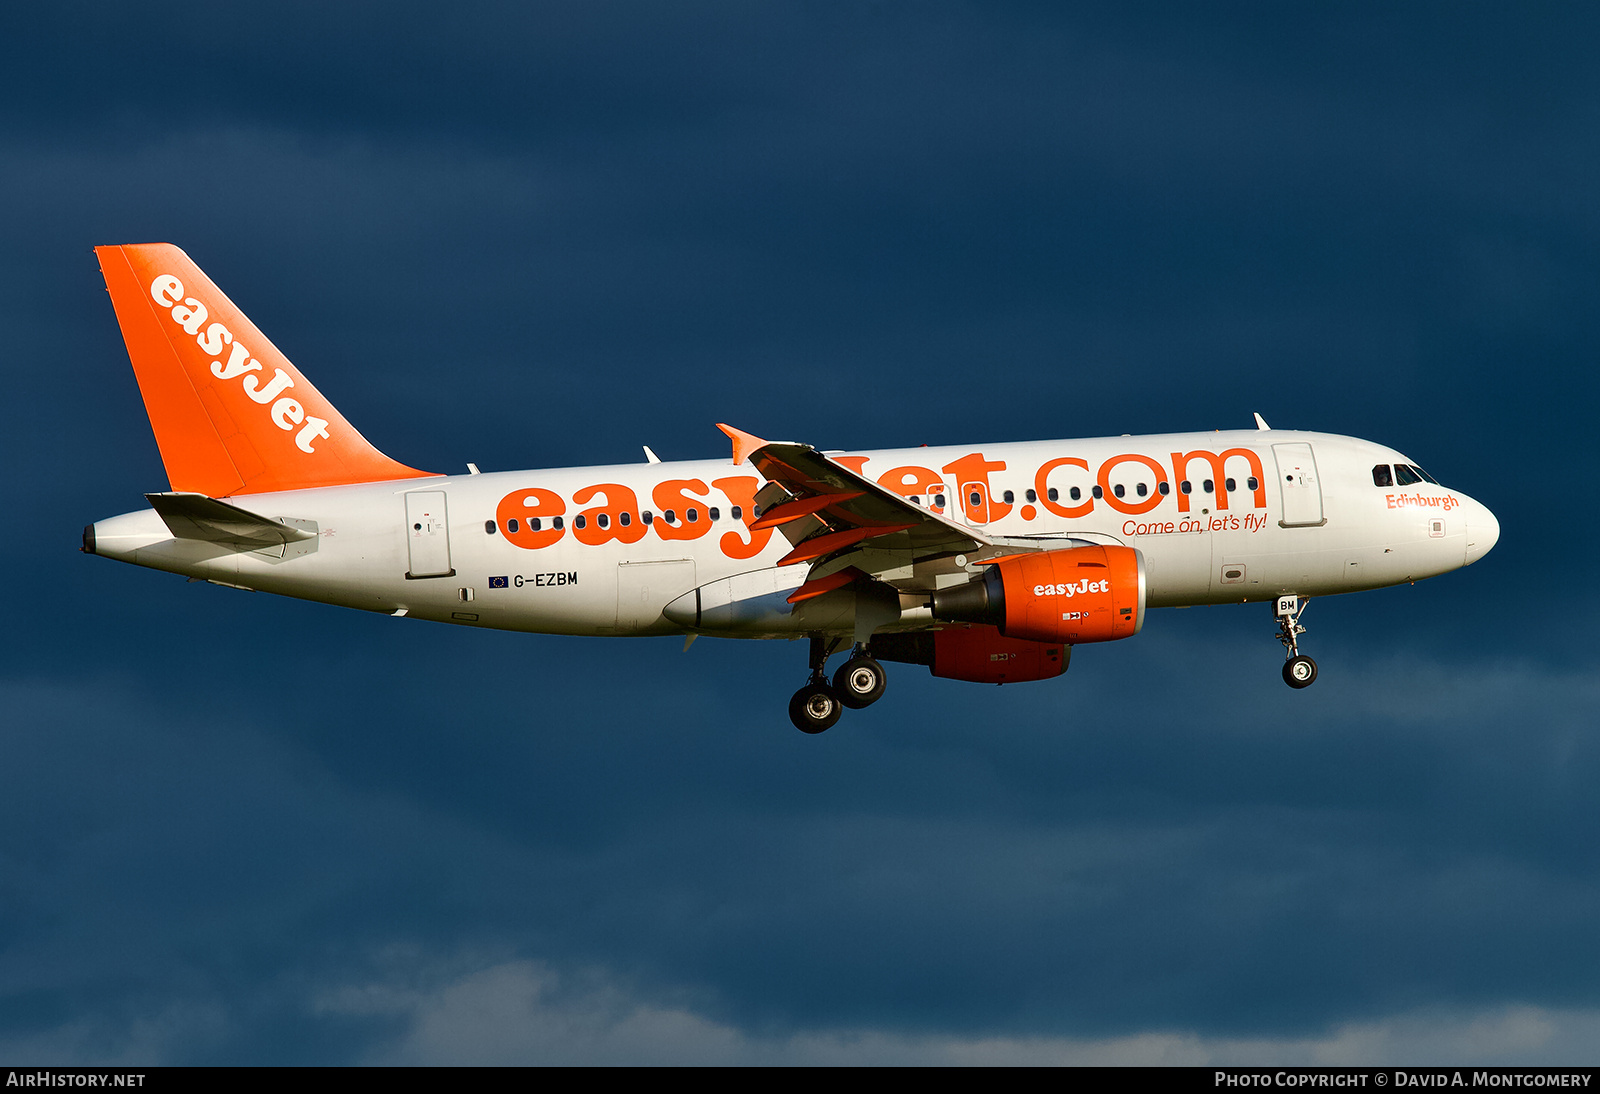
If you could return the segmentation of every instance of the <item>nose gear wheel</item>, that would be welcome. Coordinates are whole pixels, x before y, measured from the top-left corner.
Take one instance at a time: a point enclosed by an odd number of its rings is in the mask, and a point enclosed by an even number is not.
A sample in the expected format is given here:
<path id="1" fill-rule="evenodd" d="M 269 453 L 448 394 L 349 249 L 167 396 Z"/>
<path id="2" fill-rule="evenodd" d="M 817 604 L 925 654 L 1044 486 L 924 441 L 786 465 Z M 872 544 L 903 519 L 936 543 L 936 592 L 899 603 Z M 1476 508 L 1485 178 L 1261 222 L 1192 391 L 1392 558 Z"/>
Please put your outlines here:
<path id="1" fill-rule="evenodd" d="M 1291 688 L 1300 689 L 1307 687 L 1316 680 L 1317 666 L 1312 658 L 1301 655 L 1290 658 L 1285 664 L 1282 671 L 1284 680 Z"/>
<path id="2" fill-rule="evenodd" d="M 1282 671 L 1283 679 L 1288 686 L 1297 690 L 1310 686 L 1316 679 L 1318 670 L 1314 660 L 1298 651 L 1298 637 L 1307 631 L 1299 622 L 1300 617 L 1309 602 L 1298 597 L 1286 596 L 1278 598 L 1275 607 L 1275 615 L 1278 625 L 1278 637 L 1286 651 L 1286 660 Z"/>

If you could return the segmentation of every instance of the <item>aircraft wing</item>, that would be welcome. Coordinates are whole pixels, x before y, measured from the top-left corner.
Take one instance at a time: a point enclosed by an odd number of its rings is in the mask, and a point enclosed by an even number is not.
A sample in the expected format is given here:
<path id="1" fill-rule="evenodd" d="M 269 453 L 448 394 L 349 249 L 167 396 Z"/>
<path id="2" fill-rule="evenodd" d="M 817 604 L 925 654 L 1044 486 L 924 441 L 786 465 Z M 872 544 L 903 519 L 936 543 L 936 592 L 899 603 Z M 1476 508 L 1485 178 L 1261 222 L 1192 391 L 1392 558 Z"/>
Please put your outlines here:
<path id="1" fill-rule="evenodd" d="M 835 589 L 868 574 L 906 592 L 935 588 L 938 574 L 962 572 L 969 562 L 987 562 L 1006 556 L 1060 545 L 997 539 L 887 489 L 809 445 L 792 442 L 768 442 L 724 424 L 718 425 L 733 441 L 735 463 L 750 462 L 768 482 L 756 496 L 761 510 L 751 528 L 775 527 L 793 546 L 777 565 L 811 564 L 810 579 L 790 600 L 795 601 Z"/>

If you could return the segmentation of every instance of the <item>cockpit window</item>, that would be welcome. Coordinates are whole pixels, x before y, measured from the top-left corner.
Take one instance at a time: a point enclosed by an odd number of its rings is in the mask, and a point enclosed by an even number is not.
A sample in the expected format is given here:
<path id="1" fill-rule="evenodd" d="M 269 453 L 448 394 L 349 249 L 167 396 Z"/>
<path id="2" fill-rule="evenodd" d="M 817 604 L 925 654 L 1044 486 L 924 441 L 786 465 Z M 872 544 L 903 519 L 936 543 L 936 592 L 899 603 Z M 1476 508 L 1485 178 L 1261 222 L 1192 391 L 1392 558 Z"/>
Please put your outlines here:
<path id="1" fill-rule="evenodd" d="M 1390 466 L 1386 464 L 1375 465 L 1372 471 L 1374 485 L 1378 487 L 1391 487 L 1393 483 Z"/>
<path id="2" fill-rule="evenodd" d="M 1405 464 L 1395 464 L 1395 472 L 1398 486 L 1412 485 L 1423 481 L 1420 475 L 1416 474 L 1410 466 Z"/>
<path id="3" fill-rule="evenodd" d="M 1440 485 L 1436 479 L 1423 469 L 1416 465 L 1408 465 L 1419 475 L 1427 482 L 1434 485 Z"/>

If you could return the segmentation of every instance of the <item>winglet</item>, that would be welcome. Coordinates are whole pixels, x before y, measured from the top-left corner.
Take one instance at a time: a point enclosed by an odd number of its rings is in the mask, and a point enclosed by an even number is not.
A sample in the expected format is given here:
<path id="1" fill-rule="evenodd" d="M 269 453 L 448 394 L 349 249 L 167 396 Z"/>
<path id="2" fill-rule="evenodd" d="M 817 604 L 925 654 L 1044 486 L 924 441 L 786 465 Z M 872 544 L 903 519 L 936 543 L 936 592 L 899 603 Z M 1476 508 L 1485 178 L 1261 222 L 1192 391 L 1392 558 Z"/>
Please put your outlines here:
<path id="1" fill-rule="evenodd" d="M 754 452 L 767 445 L 768 441 L 745 432 L 723 423 L 718 423 L 717 428 L 723 432 L 731 439 L 733 448 L 733 463 L 737 465 L 743 463 Z"/>
<path id="2" fill-rule="evenodd" d="M 1257 411 L 1254 415 L 1254 419 L 1258 430 L 1263 431 L 1270 430 L 1270 427 Z"/>

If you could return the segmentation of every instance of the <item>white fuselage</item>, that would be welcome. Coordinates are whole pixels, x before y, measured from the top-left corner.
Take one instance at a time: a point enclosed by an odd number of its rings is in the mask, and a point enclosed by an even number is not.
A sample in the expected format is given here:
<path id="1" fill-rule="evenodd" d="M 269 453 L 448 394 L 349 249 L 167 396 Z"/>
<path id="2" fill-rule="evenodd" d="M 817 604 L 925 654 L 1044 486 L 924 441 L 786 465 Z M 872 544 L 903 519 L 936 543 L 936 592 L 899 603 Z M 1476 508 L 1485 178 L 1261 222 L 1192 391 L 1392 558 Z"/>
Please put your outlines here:
<path id="1" fill-rule="evenodd" d="M 258 551 L 174 537 L 153 509 L 108 519 L 93 526 L 94 553 L 211 581 L 352 607 L 474 626 L 576 635 L 658 635 L 692 631 L 760 638 L 851 632 L 850 605 L 790 610 L 783 595 L 806 580 L 807 565 L 776 566 L 792 545 L 772 529 L 750 530 L 760 475 L 724 459 L 450 476 L 235 496 L 232 505 L 315 532 L 314 538 Z M 993 538 L 1069 538 L 1136 547 L 1146 562 L 1149 606 L 1177 606 L 1327 595 L 1402 583 L 1461 568 L 1491 549 L 1499 527 L 1489 509 L 1461 493 L 1432 483 L 1378 486 L 1372 469 L 1411 462 L 1393 449 L 1343 436 L 1275 429 L 836 453 L 832 458 L 899 494 L 974 527 Z M 957 565 L 899 574 L 902 630 L 934 622 L 913 591 L 970 579 Z M 667 609 L 699 588 L 703 615 Z M 759 611 L 713 613 L 730 602 L 764 605 Z"/>

